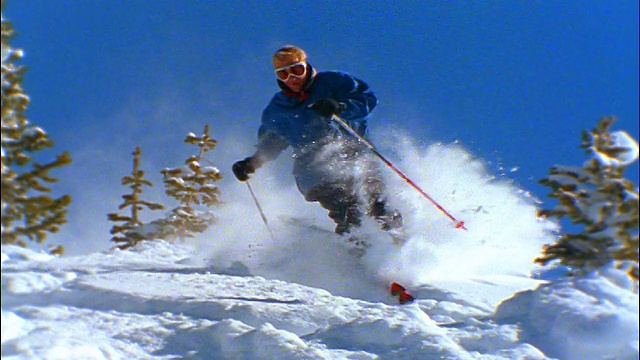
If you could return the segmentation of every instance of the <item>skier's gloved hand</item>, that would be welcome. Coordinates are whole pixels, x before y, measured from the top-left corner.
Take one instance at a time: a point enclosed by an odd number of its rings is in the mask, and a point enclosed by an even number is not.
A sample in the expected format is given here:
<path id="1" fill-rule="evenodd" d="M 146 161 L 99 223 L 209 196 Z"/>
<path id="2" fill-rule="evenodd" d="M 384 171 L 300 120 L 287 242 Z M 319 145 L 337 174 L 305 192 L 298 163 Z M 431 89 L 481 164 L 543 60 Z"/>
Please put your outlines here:
<path id="1" fill-rule="evenodd" d="M 330 117 L 335 114 L 336 115 L 340 114 L 341 112 L 345 110 L 345 105 L 339 102 L 334 99 L 327 98 L 323 98 L 318 100 L 308 106 L 313 110 L 314 110 L 324 117 Z"/>
<path id="2" fill-rule="evenodd" d="M 248 175 L 254 173 L 256 169 L 257 169 L 261 166 L 261 162 L 258 158 L 254 157 L 248 157 L 244 159 L 237 162 L 233 164 L 232 169 L 233 173 L 239 181 L 247 181 L 249 177 Z"/>

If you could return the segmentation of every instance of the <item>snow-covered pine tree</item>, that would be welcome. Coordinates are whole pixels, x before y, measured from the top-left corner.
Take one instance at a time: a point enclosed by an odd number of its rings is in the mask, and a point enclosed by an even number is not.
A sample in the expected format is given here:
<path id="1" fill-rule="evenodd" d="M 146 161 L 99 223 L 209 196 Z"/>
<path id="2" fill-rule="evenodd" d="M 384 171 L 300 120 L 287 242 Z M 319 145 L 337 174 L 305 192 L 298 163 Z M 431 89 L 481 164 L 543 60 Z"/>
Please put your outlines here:
<path id="1" fill-rule="evenodd" d="M 150 187 L 154 185 L 144 178 L 144 171 L 139 169 L 139 157 L 141 153 L 140 147 L 136 147 L 135 151 L 131 154 L 134 156 L 133 167 L 131 175 L 122 178 L 122 185 L 128 185 L 132 190 L 132 194 L 123 195 L 124 202 L 119 207 L 120 210 L 130 207 L 132 212 L 129 216 L 112 213 L 108 213 L 108 220 L 115 222 L 123 222 L 119 225 L 114 225 L 110 231 L 113 236 L 110 241 L 115 242 L 117 247 L 123 250 L 136 245 L 143 240 L 150 240 L 160 238 L 155 230 L 154 226 L 145 226 L 139 217 L 139 212 L 145 207 L 151 210 L 159 210 L 164 209 L 163 205 L 143 200 L 138 197 L 142 192 L 142 186 L 145 185 Z"/>
<path id="2" fill-rule="evenodd" d="M 585 226 L 581 232 L 574 234 L 567 233 L 560 236 L 555 244 L 545 245 L 542 256 L 535 259 L 537 263 L 544 264 L 557 260 L 571 268 L 575 274 L 585 273 L 611 263 L 628 271 L 629 276 L 637 282 L 639 277 L 638 230 L 639 225 L 638 208 L 639 204 L 638 187 L 623 177 L 624 170 L 638 159 L 638 143 L 624 131 L 610 132 L 610 128 L 615 118 L 601 118 L 599 125 L 589 132 L 583 130 L 581 146 L 591 158 L 581 167 L 556 165 L 550 169 L 550 176 L 539 182 L 544 185 L 550 187 L 552 191 L 548 196 L 558 200 L 559 204 L 552 209 L 540 210 L 538 215 L 543 217 L 570 218 L 573 223 Z"/>
<path id="3" fill-rule="evenodd" d="M 20 86 L 26 68 L 15 64 L 22 56 L 22 51 L 11 47 L 9 41 L 14 34 L 11 22 L 2 17 L 1 24 L 2 93 L 1 166 L 2 205 L 1 216 L 1 238 L 3 244 L 17 244 L 27 247 L 26 239 L 42 243 L 48 234 L 57 232 L 60 226 L 67 223 L 66 216 L 71 199 L 67 194 L 56 199 L 46 194 L 52 191 L 47 185 L 59 181 L 48 173 L 53 169 L 70 164 L 71 160 L 68 152 L 58 155 L 55 161 L 42 165 L 33 160 L 33 154 L 53 146 L 53 142 L 42 129 L 29 123 L 24 114 L 30 99 Z M 59 254 L 64 252 L 63 246 L 54 247 L 52 252 Z"/>
<path id="4" fill-rule="evenodd" d="M 164 177 L 165 190 L 166 194 L 176 199 L 180 204 L 172 210 L 170 215 L 166 218 L 157 220 L 153 222 L 161 230 L 162 238 L 166 240 L 177 239 L 181 241 L 188 237 L 192 237 L 197 233 L 204 232 L 209 226 L 215 222 L 215 216 L 211 208 L 219 203 L 220 190 L 214 183 L 222 178 L 218 169 L 213 166 L 202 166 L 203 161 L 211 162 L 205 159 L 204 155 L 215 148 L 217 141 L 211 138 L 209 134 L 209 126 L 205 125 L 204 131 L 201 137 L 189 132 L 184 142 L 198 147 L 197 155 L 192 155 L 185 160 L 185 165 L 179 168 L 167 168 L 161 171 Z"/>

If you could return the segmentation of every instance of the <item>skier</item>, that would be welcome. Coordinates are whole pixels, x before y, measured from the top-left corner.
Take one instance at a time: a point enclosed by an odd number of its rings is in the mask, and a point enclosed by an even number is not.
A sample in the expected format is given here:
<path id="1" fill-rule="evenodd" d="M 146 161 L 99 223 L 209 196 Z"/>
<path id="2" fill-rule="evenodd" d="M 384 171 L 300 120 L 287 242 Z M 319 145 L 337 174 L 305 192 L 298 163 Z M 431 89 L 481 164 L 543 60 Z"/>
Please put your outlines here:
<path id="1" fill-rule="evenodd" d="M 403 223 L 401 214 L 396 209 L 388 209 L 385 190 L 376 161 L 371 151 L 350 134 L 331 120 L 333 115 L 339 115 L 360 135 L 365 137 L 367 132 L 367 117 L 377 104 L 377 98 L 366 83 L 344 72 L 332 71 L 317 72 L 315 68 L 308 63 L 305 51 L 297 46 L 287 45 L 277 50 L 271 58 L 280 91 L 275 94 L 263 112 L 258 134 L 257 150 L 254 154 L 235 163 L 231 168 L 238 181 L 244 181 L 266 162 L 273 160 L 289 147 L 293 148 L 293 173 L 299 191 L 303 194 L 306 201 L 317 202 L 328 211 L 328 215 L 335 223 L 335 234 L 346 234 L 360 225 L 363 212 L 377 221 L 382 230 L 390 231 L 393 236 L 400 234 Z"/>

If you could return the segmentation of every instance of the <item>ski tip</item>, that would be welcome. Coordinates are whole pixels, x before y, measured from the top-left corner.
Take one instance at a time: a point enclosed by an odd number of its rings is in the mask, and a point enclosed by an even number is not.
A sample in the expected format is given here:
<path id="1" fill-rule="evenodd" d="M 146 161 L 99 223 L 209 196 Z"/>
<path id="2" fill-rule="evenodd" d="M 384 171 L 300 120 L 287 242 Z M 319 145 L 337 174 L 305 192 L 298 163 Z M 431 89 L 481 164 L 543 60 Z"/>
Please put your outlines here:
<path id="1" fill-rule="evenodd" d="M 401 304 L 405 304 L 413 302 L 415 299 L 411 294 L 405 291 L 402 291 L 399 295 L 399 303 Z"/>
<path id="2" fill-rule="evenodd" d="M 390 286 L 389 291 L 392 296 L 397 296 L 401 293 L 407 290 L 401 285 L 396 282 L 392 282 Z"/>
<path id="3" fill-rule="evenodd" d="M 392 296 L 397 296 L 400 304 L 405 304 L 413 302 L 415 299 L 406 289 L 405 287 L 396 282 L 392 282 L 389 287 L 389 291 Z"/>

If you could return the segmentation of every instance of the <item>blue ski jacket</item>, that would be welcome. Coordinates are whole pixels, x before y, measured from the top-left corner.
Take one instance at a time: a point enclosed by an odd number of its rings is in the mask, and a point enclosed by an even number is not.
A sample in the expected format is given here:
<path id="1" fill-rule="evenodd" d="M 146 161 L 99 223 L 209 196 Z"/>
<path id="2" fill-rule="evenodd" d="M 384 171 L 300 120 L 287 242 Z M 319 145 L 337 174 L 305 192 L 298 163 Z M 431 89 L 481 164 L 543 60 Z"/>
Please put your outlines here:
<path id="1" fill-rule="evenodd" d="M 335 71 L 316 72 L 309 64 L 310 75 L 301 93 L 292 93 L 285 85 L 277 81 L 282 90 L 275 94 L 263 112 L 261 124 L 258 131 L 258 142 L 255 156 L 263 162 L 272 161 L 291 145 L 294 161 L 293 174 L 300 190 L 304 195 L 313 186 L 323 181 L 325 170 L 318 168 L 318 163 L 314 161 L 325 145 L 344 138 L 354 137 L 329 118 L 324 117 L 308 107 L 321 98 L 332 98 L 345 106 L 340 115 L 359 135 L 366 136 L 367 130 L 367 118 L 377 104 L 377 98 L 365 82 L 346 73 Z"/>

